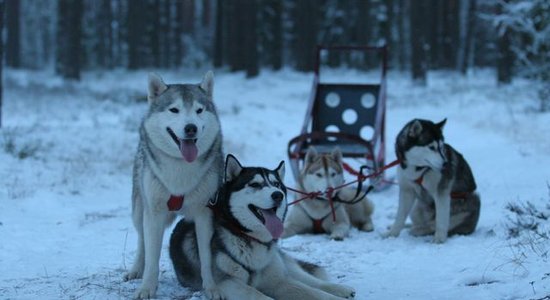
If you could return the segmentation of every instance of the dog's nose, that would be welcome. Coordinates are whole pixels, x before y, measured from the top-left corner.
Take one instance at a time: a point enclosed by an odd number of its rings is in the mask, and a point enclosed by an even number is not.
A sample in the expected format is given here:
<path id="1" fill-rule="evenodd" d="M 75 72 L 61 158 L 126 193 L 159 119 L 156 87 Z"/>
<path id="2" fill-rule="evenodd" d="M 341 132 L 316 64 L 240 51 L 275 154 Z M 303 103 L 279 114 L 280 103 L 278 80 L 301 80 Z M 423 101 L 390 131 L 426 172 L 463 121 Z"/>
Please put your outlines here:
<path id="1" fill-rule="evenodd" d="M 283 193 L 279 191 L 275 191 L 277 192 L 273 192 L 271 195 L 272 200 L 274 200 L 277 205 L 281 205 L 279 204 L 283 201 L 284 197 Z"/>
<path id="2" fill-rule="evenodd" d="M 188 137 L 194 137 L 196 135 L 197 131 L 197 126 L 193 124 L 187 124 L 184 128 L 185 136 Z"/>

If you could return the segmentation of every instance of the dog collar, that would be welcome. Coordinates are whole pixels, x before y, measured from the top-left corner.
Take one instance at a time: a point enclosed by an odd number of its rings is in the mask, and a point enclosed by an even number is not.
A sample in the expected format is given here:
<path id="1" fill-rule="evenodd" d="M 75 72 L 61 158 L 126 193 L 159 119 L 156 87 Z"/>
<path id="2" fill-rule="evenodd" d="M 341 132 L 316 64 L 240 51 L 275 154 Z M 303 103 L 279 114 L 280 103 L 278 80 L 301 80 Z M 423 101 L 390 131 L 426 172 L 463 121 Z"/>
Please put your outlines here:
<path id="1" fill-rule="evenodd" d="M 181 209 L 183 205 L 184 199 L 184 195 L 174 196 L 176 195 L 171 195 L 168 201 L 167 202 L 167 206 L 169 211 L 177 211 Z"/>

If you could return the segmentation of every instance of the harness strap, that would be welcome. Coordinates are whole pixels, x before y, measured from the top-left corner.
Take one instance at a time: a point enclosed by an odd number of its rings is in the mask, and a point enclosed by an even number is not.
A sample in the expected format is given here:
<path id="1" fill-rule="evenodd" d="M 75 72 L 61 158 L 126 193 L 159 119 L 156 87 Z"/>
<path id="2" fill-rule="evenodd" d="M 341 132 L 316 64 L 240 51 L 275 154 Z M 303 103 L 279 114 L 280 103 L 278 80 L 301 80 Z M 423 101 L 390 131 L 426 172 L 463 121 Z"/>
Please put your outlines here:
<path id="1" fill-rule="evenodd" d="M 322 226 L 323 221 L 330 215 L 332 214 L 333 210 L 321 218 L 317 219 L 310 216 L 307 212 L 302 206 L 298 205 L 298 207 L 300 207 L 306 216 L 312 221 L 313 231 L 314 234 L 322 234 L 326 233 L 326 232 Z"/>
<path id="2" fill-rule="evenodd" d="M 472 193 L 470 192 L 451 192 L 450 197 L 451 195 L 451 199 L 465 199 Z M 426 174 L 429 169 L 426 169 L 426 170 L 422 172 L 421 176 L 414 180 L 415 183 L 422 187 L 424 175 Z"/>
<path id="3" fill-rule="evenodd" d="M 322 221 L 323 223 L 324 218 L 320 219 L 312 219 L 313 223 L 313 233 L 316 234 L 322 234 L 326 233 L 326 232 L 322 226 Z"/>
<path id="4" fill-rule="evenodd" d="M 167 202 L 167 206 L 169 211 L 177 211 L 181 209 L 183 205 L 184 201 L 184 195 L 179 195 L 177 196 L 172 194 Z"/>

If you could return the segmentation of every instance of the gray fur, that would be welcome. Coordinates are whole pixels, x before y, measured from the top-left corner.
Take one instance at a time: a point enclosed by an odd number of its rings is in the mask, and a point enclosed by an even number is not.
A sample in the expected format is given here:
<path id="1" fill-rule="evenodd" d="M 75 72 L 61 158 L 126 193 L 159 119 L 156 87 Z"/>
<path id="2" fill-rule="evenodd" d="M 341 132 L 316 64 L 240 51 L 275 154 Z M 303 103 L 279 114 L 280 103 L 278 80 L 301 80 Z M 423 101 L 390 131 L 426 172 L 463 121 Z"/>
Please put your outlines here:
<path id="1" fill-rule="evenodd" d="M 199 226 L 196 235 L 201 256 L 201 274 L 207 297 L 213 299 L 219 299 L 223 297 L 216 286 L 211 273 L 211 254 L 208 247 L 212 234 L 211 211 L 205 206 L 214 195 L 222 180 L 223 165 L 222 138 L 219 120 L 212 99 L 212 90 L 206 90 L 202 87 L 213 89 L 212 72 L 208 72 L 201 84 L 165 84 L 158 75 L 149 75 L 149 109 L 139 129 L 140 139 L 135 157 L 133 172 L 132 207 L 132 219 L 138 234 L 138 248 L 133 268 L 124 276 L 125 280 L 143 278 L 141 286 L 136 292 L 135 297 L 142 299 L 154 297 L 158 283 L 160 251 L 165 228 L 170 225 L 178 214 L 185 215 L 186 219 L 195 220 Z M 183 159 L 183 153 L 180 147 L 185 139 L 190 140 L 184 128 L 191 123 L 197 127 L 193 142 L 197 150 L 195 155 L 191 155 L 190 161 Z M 177 196 L 184 195 L 183 207 L 177 211 L 169 211 L 167 203 L 172 195 Z M 174 138 L 168 130 L 172 131 Z"/>
<path id="2" fill-rule="evenodd" d="M 430 121 L 415 119 L 406 124 L 397 136 L 395 147 L 397 156 L 401 162 L 398 171 L 398 178 L 400 190 L 399 197 L 399 205 L 396 219 L 386 236 L 398 236 L 404 225 L 406 218 L 410 215 L 413 225 L 410 233 L 417 236 L 434 234 L 434 242 L 441 243 L 445 241 L 448 235 L 457 234 L 471 234 L 475 229 L 479 218 L 480 208 L 480 198 L 476 191 L 477 186 L 470 167 L 461 154 L 449 145 L 444 143 L 442 130 L 446 120 L 436 124 Z M 422 178 L 422 183 L 417 182 Z"/>

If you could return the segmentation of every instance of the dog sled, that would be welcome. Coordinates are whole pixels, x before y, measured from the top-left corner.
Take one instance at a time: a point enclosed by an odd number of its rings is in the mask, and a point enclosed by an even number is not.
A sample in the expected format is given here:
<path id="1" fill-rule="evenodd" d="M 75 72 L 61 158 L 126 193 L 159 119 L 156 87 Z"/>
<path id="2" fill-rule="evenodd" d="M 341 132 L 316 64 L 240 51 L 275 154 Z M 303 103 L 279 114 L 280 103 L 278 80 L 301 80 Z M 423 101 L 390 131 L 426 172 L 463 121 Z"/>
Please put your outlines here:
<path id="1" fill-rule="evenodd" d="M 380 190 L 389 185 L 384 178 L 385 162 L 385 120 L 386 96 L 387 46 L 318 46 L 316 50 L 316 60 L 314 77 L 304 122 L 300 134 L 289 141 L 287 150 L 290 164 L 294 178 L 298 180 L 300 170 L 303 166 L 306 153 L 309 147 L 314 146 L 319 153 L 330 153 L 336 146 L 340 148 L 344 161 L 344 168 L 351 174 L 357 177 L 357 195 L 361 194 L 362 182 L 368 178 L 370 184 L 368 190 Z M 369 56 L 373 55 L 379 59 L 380 67 L 380 79 L 374 82 L 344 83 L 325 82 L 321 75 L 321 60 L 329 52 L 355 52 L 364 53 Z"/>

